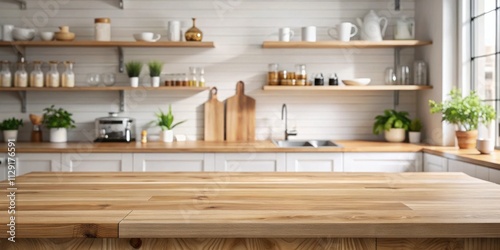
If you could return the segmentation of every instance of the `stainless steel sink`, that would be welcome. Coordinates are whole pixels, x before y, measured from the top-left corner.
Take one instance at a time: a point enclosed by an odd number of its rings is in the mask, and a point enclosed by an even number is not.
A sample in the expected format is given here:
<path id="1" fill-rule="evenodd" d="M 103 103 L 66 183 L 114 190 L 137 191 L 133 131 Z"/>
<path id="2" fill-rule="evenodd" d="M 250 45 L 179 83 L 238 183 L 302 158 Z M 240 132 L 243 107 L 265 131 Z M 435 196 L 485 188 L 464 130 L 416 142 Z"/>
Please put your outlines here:
<path id="1" fill-rule="evenodd" d="M 273 142 L 277 147 L 288 148 L 295 148 L 295 147 L 299 148 L 306 147 L 312 147 L 316 148 L 321 147 L 341 147 L 340 145 L 335 143 L 335 142 L 328 140 L 273 140 Z"/>

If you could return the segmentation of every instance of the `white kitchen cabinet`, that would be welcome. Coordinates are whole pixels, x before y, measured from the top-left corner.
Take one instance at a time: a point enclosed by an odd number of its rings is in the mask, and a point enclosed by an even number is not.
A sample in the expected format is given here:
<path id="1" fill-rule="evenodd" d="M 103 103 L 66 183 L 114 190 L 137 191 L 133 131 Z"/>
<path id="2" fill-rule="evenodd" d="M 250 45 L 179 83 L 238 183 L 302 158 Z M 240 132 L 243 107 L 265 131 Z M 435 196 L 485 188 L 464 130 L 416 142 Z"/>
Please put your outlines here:
<path id="1" fill-rule="evenodd" d="M 343 162 L 343 166 L 344 172 L 422 172 L 422 154 L 418 152 L 416 153 L 409 153 L 391 152 L 389 153 L 344 153 Z"/>
<path id="2" fill-rule="evenodd" d="M 489 181 L 497 184 L 500 184 L 500 170 L 496 169 L 489 168 Z"/>
<path id="3" fill-rule="evenodd" d="M 63 153 L 62 156 L 62 171 L 77 172 L 108 172 L 133 171 L 133 153 Z"/>
<path id="4" fill-rule="evenodd" d="M 215 156 L 215 171 L 232 172 L 283 172 L 286 170 L 285 153 L 216 153 Z"/>
<path id="5" fill-rule="evenodd" d="M 190 172 L 215 171 L 215 154 L 211 153 L 134 153 L 134 171 L 139 172 Z"/>
<path id="6" fill-rule="evenodd" d="M 423 171 L 426 172 L 448 172 L 448 162 L 447 158 L 440 156 L 433 155 L 428 153 L 424 153 L 423 156 Z"/>
<path id="7" fill-rule="evenodd" d="M 499 177 L 495 171 L 495 169 L 493 169 L 486 167 L 478 165 L 460 161 L 449 159 L 448 160 L 448 166 L 449 172 L 462 172 L 470 176 L 475 177 L 480 179 L 497 183 L 499 183 L 497 178 Z"/>
<path id="8" fill-rule="evenodd" d="M 62 167 L 61 160 L 61 153 L 18 153 L 16 156 L 17 166 L 16 171 L 16 175 L 22 175 L 27 173 L 36 171 L 47 172 L 61 171 Z"/>
<path id="9" fill-rule="evenodd" d="M 289 172 L 343 172 L 343 153 L 286 153 L 286 171 Z"/>

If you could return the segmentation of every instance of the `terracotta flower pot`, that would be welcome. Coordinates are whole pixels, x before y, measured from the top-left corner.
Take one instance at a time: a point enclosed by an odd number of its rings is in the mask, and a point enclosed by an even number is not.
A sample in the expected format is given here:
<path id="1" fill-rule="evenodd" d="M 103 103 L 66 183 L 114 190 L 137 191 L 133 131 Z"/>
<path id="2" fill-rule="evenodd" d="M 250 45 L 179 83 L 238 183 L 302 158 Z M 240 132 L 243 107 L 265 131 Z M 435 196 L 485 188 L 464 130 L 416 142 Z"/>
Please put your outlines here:
<path id="1" fill-rule="evenodd" d="M 458 143 L 458 147 L 461 149 L 468 149 L 475 148 L 476 146 L 476 142 L 478 134 L 478 131 L 476 130 L 472 130 L 474 131 L 456 131 L 456 135 Z"/>

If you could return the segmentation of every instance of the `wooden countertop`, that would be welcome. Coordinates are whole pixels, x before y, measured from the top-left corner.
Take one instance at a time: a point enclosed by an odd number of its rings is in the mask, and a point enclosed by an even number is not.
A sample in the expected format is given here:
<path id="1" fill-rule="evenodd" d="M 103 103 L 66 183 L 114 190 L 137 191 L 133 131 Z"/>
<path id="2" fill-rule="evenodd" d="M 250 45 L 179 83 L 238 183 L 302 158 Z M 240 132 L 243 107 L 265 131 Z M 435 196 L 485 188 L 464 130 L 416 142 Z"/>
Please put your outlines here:
<path id="1" fill-rule="evenodd" d="M 16 152 L 21 153 L 78 153 L 82 152 L 89 153 L 159 153 L 180 152 L 187 153 L 222 152 L 236 152 L 240 153 L 245 152 L 418 152 L 422 150 L 422 146 L 406 143 L 393 143 L 370 141 L 334 141 L 342 146 L 340 147 L 322 147 L 316 148 L 312 147 L 294 148 L 282 148 L 278 147 L 268 140 L 264 141 L 246 142 L 214 142 L 196 141 L 174 142 L 170 143 L 158 142 L 149 142 L 143 145 L 139 142 L 125 143 L 104 143 L 82 142 L 54 143 L 31 143 L 19 142 L 16 146 Z"/>
<path id="2" fill-rule="evenodd" d="M 234 173 L 106 173 L 34 172 L 16 178 L 16 238 L 70 238 L 81 237 L 158 238 L 181 237 L 193 238 L 262 237 L 339 237 L 434 238 L 489 237 L 500 238 L 500 185 L 473 178 L 462 173 Z M 9 203 L 6 197 L 8 182 L 0 182 L 1 210 L 6 212 Z M 8 213 L 4 212 L 0 214 L 1 238 L 7 238 Z"/>

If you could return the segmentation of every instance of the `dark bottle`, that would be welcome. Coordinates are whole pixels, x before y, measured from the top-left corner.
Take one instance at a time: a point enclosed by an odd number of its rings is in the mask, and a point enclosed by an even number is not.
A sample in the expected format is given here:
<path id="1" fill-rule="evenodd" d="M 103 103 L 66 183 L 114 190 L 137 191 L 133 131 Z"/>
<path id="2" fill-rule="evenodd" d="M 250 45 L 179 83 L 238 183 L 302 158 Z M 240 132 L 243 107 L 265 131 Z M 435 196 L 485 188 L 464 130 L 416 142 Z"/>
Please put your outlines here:
<path id="1" fill-rule="evenodd" d="M 332 74 L 329 79 L 329 85 L 332 86 L 338 86 L 338 78 L 336 73 L 334 74 Z"/>
<path id="2" fill-rule="evenodd" d="M 324 78 L 322 73 L 319 73 L 315 75 L 314 81 L 314 85 L 317 86 L 323 86 L 324 84 Z"/>

